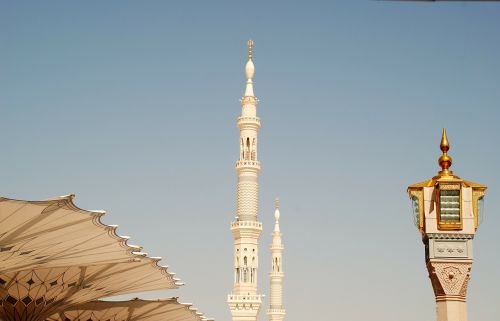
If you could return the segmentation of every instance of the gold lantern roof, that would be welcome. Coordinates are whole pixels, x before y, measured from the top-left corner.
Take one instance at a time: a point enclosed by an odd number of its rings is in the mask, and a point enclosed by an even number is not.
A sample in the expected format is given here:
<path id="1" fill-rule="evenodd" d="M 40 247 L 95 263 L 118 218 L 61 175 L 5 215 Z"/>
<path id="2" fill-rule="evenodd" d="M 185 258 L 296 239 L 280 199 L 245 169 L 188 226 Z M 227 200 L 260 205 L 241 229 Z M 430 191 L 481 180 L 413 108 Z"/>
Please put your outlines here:
<path id="1" fill-rule="evenodd" d="M 415 198 L 418 202 L 419 216 L 418 227 L 422 233 L 424 230 L 423 214 L 424 200 L 424 188 L 431 187 L 435 187 L 440 184 L 457 184 L 463 187 L 472 188 L 473 213 L 475 216 L 475 226 L 477 230 L 479 223 L 478 216 L 478 200 L 483 197 L 488 186 L 463 179 L 454 174 L 450 169 L 453 159 L 448 153 L 450 146 L 446 130 L 444 127 L 440 143 L 440 147 L 442 154 L 438 159 L 438 163 L 441 168 L 437 175 L 432 178 L 431 179 L 408 186 L 407 190 L 409 194 L 410 198 Z"/>

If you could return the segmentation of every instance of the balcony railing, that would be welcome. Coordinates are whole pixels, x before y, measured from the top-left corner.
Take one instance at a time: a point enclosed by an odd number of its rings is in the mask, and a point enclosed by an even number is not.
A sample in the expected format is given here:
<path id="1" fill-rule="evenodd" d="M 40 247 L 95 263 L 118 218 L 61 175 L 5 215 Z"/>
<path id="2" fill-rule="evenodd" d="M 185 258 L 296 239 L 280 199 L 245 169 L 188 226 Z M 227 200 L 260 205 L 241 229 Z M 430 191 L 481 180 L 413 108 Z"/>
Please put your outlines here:
<path id="1" fill-rule="evenodd" d="M 238 126 L 241 123 L 246 122 L 255 123 L 259 125 L 260 127 L 261 122 L 259 117 L 239 117 L 237 121 Z"/>
<path id="2" fill-rule="evenodd" d="M 228 300 L 235 301 L 254 301 L 261 302 L 261 296 L 259 295 L 234 295 L 230 294 L 229 296 L 228 294 Z"/>
<path id="3" fill-rule="evenodd" d="M 242 227 L 255 227 L 261 229 L 262 229 L 262 224 L 261 222 L 253 221 L 236 221 L 231 223 L 231 228 Z"/>
<path id="4" fill-rule="evenodd" d="M 260 163 L 259 161 L 251 160 L 240 160 L 236 162 L 236 167 L 240 167 L 249 166 L 255 167 L 260 169 Z"/>

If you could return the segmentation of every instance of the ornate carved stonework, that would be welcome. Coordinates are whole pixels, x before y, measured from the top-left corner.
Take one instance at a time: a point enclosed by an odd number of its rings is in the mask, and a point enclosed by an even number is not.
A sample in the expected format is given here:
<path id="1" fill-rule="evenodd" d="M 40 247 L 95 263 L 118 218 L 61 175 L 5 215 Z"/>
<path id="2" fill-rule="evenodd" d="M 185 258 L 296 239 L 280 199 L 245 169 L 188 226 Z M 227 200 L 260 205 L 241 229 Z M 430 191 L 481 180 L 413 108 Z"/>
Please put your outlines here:
<path id="1" fill-rule="evenodd" d="M 448 233 L 430 233 L 425 236 L 429 239 L 449 240 L 472 240 L 475 236 L 472 234 L 449 233 Z"/>
<path id="2" fill-rule="evenodd" d="M 240 181 L 237 185 L 237 214 L 240 219 L 245 220 L 253 220 L 257 217 L 258 211 L 258 183 L 255 181 Z"/>
<path id="3" fill-rule="evenodd" d="M 450 257 L 450 258 L 454 257 L 459 258 L 469 258 L 468 244 L 467 241 L 435 241 L 431 243 L 431 244 L 434 251 L 433 256 L 436 258 L 445 258 Z"/>
<path id="4" fill-rule="evenodd" d="M 244 96 L 241 100 L 241 105 L 243 106 L 248 104 L 257 105 L 258 101 L 255 97 L 251 96 Z"/>
<path id="5" fill-rule="evenodd" d="M 461 297 L 465 301 L 466 294 L 472 263 L 470 262 L 435 262 L 427 261 L 427 267 L 434 291 L 436 297 L 441 296 L 452 296 Z"/>

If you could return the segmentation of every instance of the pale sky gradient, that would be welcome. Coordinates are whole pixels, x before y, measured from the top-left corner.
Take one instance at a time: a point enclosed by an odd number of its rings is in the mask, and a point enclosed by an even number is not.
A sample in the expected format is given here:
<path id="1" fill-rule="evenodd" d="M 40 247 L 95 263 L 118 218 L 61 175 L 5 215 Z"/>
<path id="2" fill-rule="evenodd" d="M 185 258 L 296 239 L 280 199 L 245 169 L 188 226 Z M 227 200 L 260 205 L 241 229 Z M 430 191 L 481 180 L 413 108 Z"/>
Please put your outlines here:
<path id="1" fill-rule="evenodd" d="M 119 232 L 154 256 L 160 256 L 187 285 L 180 290 L 145 294 L 141 297 L 178 296 L 219 321 L 230 321 L 226 298 L 232 287 L 232 237 L 228 226 L 235 214 L 235 163 L 239 151 L 236 119 L 240 112 L 239 100 L 243 93 L 247 38 L 254 38 L 255 91 L 261 102 L 258 112 L 262 120 L 259 155 L 262 163 L 260 218 L 266 226 L 261 240 L 259 287 L 263 294 L 268 291 L 269 249 L 275 196 L 281 197 L 287 321 L 411 321 L 434 320 L 434 298 L 424 261 L 424 247 L 412 223 L 406 186 L 436 175 L 442 126 L 448 129 L 455 174 L 487 185 L 486 218 L 475 239 L 475 259 L 469 291 L 469 318 L 475 321 L 493 321 L 500 315 L 500 212 L 500 125 L 500 3 L 427 3 L 360 1 L 38 1 L 0 0 L 0 194 L 15 199 L 42 199 L 75 192 L 81 208 L 108 210 L 104 222 L 120 225 Z M 266 321 L 264 305 L 259 319 Z"/>

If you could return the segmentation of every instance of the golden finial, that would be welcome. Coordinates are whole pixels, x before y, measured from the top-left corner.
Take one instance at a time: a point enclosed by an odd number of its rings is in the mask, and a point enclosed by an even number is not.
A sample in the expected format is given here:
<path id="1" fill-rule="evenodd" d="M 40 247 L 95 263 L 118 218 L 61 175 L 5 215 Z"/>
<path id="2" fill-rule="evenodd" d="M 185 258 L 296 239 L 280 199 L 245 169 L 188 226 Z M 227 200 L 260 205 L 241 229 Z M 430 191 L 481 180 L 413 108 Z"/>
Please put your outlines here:
<path id="1" fill-rule="evenodd" d="M 450 147 L 449 144 L 446 132 L 446 128 L 443 128 L 442 138 L 441 139 L 440 148 L 443 154 L 441 156 L 438 161 L 438 163 L 441 167 L 442 169 L 439 173 L 440 175 L 445 176 L 452 175 L 452 171 L 447 170 L 449 169 L 449 168 L 452 164 L 452 159 L 447 153 Z"/>
<path id="2" fill-rule="evenodd" d="M 276 198 L 275 201 L 275 208 L 278 209 L 279 209 L 280 205 L 280 201 L 279 198 Z"/>
<path id="3" fill-rule="evenodd" d="M 251 60 L 252 60 L 252 52 L 254 44 L 253 40 L 251 39 L 250 38 L 247 42 L 248 50 L 248 59 Z"/>
<path id="4" fill-rule="evenodd" d="M 443 128 L 442 139 L 441 138 L 440 148 L 444 154 L 445 153 L 449 150 L 449 144 L 446 132 L 446 128 Z"/>

